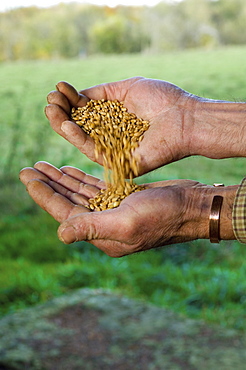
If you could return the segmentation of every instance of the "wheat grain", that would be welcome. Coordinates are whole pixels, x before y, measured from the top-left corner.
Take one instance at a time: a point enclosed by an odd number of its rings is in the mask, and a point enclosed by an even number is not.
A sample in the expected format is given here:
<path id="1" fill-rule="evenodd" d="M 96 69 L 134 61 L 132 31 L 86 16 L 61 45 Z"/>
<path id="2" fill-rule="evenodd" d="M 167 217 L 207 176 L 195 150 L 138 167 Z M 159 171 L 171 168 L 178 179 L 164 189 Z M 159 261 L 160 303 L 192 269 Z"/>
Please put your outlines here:
<path id="1" fill-rule="evenodd" d="M 124 198 L 134 192 L 144 190 L 143 186 L 136 185 L 133 181 L 133 177 L 138 176 L 139 170 L 138 165 L 139 159 L 133 156 L 133 152 L 138 146 L 143 137 L 144 132 L 149 128 L 149 122 L 138 117 L 134 114 L 129 112 L 123 104 L 116 100 L 112 101 L 108 100 L 90 100 L 84 107 L 72 108 L 71 113 L 72 120 L 77 124 L 88 134 L 92 137 L 95 143 L 95 158 L 97 159 L 101 153 L 103 157 L 103 162 L 105 173 L 106 189 L 101 190 L 95 197 L 89 200 L 89 209 L 98 211 L 118 207 Z M 128 182 L 126 178 L 130 179 Z"/>

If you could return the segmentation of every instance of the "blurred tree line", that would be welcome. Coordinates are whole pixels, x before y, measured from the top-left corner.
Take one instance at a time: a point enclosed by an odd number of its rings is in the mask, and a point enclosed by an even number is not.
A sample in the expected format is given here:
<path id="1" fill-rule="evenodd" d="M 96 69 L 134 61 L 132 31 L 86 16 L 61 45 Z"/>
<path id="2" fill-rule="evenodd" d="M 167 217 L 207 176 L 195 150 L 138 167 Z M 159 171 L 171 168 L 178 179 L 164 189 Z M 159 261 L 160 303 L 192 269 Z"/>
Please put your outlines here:
<path id="1" fill-rule="evenodd" d="M 219 45 L 236 44 L 244 44 L 246 40 L 245 26 L 246 22 L 246 0 L 184 0 L 179 2 L 162 1 L 154 7 L 130 7 L 120 6 L 113 8 L 108 7 L 74 3 L 70 4 L 62 4 L 46 9 L 36 7 L 20 8 L 0 13 L 0 61 L 24 59 L 38 59 L 82 57 L 93 53 L 126 53 L 149 52 L 162 52 L 166 50 L 200 47 L 211 47 Z"/>

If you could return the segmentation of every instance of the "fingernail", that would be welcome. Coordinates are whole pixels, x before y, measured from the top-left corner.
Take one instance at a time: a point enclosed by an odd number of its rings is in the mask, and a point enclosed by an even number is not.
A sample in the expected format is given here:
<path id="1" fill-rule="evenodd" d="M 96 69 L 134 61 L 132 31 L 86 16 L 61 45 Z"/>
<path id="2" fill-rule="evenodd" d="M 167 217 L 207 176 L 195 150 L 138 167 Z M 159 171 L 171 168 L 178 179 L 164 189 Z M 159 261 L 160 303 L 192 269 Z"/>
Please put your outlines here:
<path id="1" fill-rule="evenodd" d="M 73 226 L 69 226 L 63 230 L 60 235 L 60 237 L 61 241 L 65 243 L 65 244 L 69 244 L 77 241 L 77 239 L 74 227 Z"/>
<path id="2" fill-rule="evenodd" d="M 67 133 L 68 130 L 66 121 L 64 121 L 61 126 L 61 130 L 65 133 Z"/>

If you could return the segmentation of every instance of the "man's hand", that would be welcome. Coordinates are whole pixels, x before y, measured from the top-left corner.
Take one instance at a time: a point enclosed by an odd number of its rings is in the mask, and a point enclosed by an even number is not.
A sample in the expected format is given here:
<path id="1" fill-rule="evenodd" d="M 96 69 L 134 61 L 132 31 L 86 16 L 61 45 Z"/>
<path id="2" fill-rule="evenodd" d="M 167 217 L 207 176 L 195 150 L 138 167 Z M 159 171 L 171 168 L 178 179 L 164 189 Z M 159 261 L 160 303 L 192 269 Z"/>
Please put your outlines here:
<path id="1" fill-rule="evenodd" d="M 95 158 L 93 141 L 83 130 L 70 120 L 71 107 L 83 106 L 91 99 L 105 99 L 122 101 L 129 111 L 134 113 L 139 117 L 150 122 L 150 128 L 145 132 L 143 140 L 135 151 L 136 156 L 140 157 L 140 175 L 159 167 L 191 155 L 200 155 L 210 158 L 218 159 L 236 157 L 246 157 L 246 128 L 245 124 L 246 116 L 246 103 L 239 103 L 206 99 L 190 94 L 178 87 L 165 81 L 136 77 L 121 81 L 102 84 L 77 92 L 74 87 L 64 82 L 58 82 L 56 91 L 51 92 L 48 96 L 48 105 L 46 109 L 46 114 L 54 130 L 74 145 L 92 160 L 102 164 L 102 157 Z"/>
<path id="2" fill-rule="evenodd" d="M 85 206 L 88 206 L 88 199 L 93 198 L 102 188 L 106 188 L 104 182 L 73 167 L 67 166 L 60 169 L 57 168 L 47 162 L 38 162 L 32 167 L 28 167 L 21 170 L 20 175 L 20 179 L 26 187 L 28 192 L 38 205 L 50 214 L 55 219 L 60 223 L 72 216 L 83 213 L 87 213 L 91 211 Z"/>
<path id="3" fill-rule="evenodd" d="M 124 199 L 119 207 L 114 209 L 100 212 L 91 212 L 86 206 L 89 198 L 94 197 L 99 190 L 105 187 L 104 182 L 73 167 L 63 167 L 59 169 L 45 162 L 39 162 L 32 168 L 26 168 L 21 171 L 20 176 L 21 181 L 25 184 L 30 195 L 37 203 L 61 224 L 58 230 L 58 236 L 65 244 L 83 240 L 90 242 L 110 256 L 117 257 L 165 245 L 193 240 L 199 238 L 208 238 L 208 229 L 210 209 L 213 195 L 223 192 L 224 196 L 223 225 L 222 236 L 226 239 L 234 238 L 231 229 L 231 220 L 227 220 L 229 212 L 236 190 L 218 189 L 189 180 L 174 180 L 145 184 L 148 189 L 132 194 Z M 232 196 L 227 203 L 227 190 Z"/>
<path id="4" fill-rule="evenodd" d="M 102 157 L 95 158 L 93 140 L 80 129 L 76 124 L 71 122 L 70 113 L 72 107 L 84 106 L 91 99 L 99 99 L 118 100 L 123 102 L 125 107 L 139 117 L 150 122 L 150 127 L 144 135 L 144 139 L 134 153 L 140 157 L 140 174 L 146 173 L 165 164 L 172 162 L 190 155 L 190 145 L 191 133 L 193 129 L 192 124 L 193 105 L 197 102 L 195 97 L 176 86 L 164 81 L 138 77 L 116 82 L 103 84 L 78 92 L 70 84 L 61 81 L 57 85 L 57 91 L 53 91 L 49 94 L 47 99 L 49 104 L 46 108 L 46 115 L 50 122 L 53 129 L 59 134 L 64 137 L 92 160 L 102 164 Z"/>

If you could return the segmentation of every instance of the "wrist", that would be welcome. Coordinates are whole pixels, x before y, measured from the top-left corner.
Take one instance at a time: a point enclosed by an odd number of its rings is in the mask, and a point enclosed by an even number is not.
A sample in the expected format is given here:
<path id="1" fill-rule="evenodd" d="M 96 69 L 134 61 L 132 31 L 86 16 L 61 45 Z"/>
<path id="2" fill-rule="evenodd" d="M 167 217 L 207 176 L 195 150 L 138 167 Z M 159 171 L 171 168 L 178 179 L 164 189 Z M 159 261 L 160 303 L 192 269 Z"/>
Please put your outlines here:
<path id="1" fill-rule="evenodd" d="M 204 99 L 194 98 L 193 103 L 193 116 L 192 121 L 193 125 L 193 129 L 190 134 L 190 155 L 202 155 L 211 158 L 217 159 L 235 157 L 246 157 L 246 103 L 239 103 L 227 102 Z"/>
<path id="2" fill-rule="evenodd" d="M 222 196 L 223 200 L 220 213 L 219 224 L 219 234 L 221 240 L 236 240 L 233 230 L 232 219 L 232 213 L 233 205 L 238 187 L 236 184 L 235 186 L 219 187 L 207 186 L 190 189 L 187 189 L 188 205 L 185 222 L 182 224 L 185 226 L 184 233 L 188 234 L 190 240 L 201 239 L 210 239 L 209 228 L 211 209 L 212 203 L 215 195 L 219 195 Z"/>

